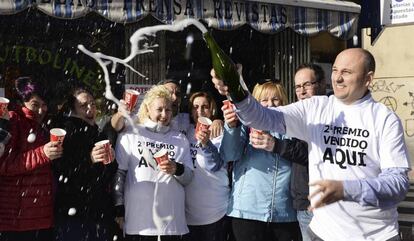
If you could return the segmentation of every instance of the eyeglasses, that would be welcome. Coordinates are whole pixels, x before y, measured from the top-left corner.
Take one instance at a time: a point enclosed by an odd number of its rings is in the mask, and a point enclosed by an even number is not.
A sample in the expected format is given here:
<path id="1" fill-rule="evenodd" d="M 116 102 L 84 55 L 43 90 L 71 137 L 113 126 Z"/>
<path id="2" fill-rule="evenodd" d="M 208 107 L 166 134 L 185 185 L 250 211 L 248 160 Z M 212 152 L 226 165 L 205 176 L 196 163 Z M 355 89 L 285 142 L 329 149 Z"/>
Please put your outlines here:
<path id="1" fill-rule="evenodd" d="M 316 81 L 311 82 L 307 81 L 309 82 L 306 82 L 301 85 L 295 85 L 295 89 L 297 93 L 298 92 L 302 90 L 303 87 L 305 90 L 309 90 L 313 85 L 317 83 Z"/>

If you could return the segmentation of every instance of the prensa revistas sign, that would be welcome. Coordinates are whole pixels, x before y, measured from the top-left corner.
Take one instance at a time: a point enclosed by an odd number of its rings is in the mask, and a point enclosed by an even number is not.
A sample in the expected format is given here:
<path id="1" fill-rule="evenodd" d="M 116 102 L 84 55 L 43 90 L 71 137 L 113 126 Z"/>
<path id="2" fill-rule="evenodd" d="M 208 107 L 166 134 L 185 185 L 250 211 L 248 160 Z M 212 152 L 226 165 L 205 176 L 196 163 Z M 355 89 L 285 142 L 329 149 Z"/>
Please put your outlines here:
<path id="1" fill-rule="evenodd" d="M 414 23 L 414 0 L 381 0 L 381 25 L 388 25 L 401 24 Z"/>
<path id="2" fill-rule="evenodd" d="M 203 19 L 209 26 L 220 29 L 234 29 L 246 24 L 259 31 L 267 33 L 275 33 L 289 27 L 300 34 L 311 35 L 323 31 L 327 31 L 340 38 L 347 39 L 355 34 L 360 6 L 351 2 L 330 0 L 303 0 L 299 1 L 277 0 L 250 1 L 240 0 L 98 0 L 0 0 L 0 14 L 12 14 L 23 10 L 29 7 L 35 7 L 49 15 L 61 18 L 77 18 L 83 16 L 92 11 L 97 13 L 112 21 L 123 23 L 138 21 L 148 15 L 152 15 L 166 24 L 170 24 L 177 20 L 188 18 Z"/>

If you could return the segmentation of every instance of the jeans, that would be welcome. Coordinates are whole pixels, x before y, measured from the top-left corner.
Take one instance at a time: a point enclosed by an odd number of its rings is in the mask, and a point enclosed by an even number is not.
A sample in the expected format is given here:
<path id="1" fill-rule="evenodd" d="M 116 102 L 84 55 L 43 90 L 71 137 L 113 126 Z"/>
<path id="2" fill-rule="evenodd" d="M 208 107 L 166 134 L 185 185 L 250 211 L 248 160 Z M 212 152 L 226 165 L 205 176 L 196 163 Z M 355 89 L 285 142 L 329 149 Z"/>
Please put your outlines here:
<path id="1" fill-rule="evenodd" d="M 307 231 L 309 225 L 313 216 L 313 213 L 309 211 L 305 210 L 297 210 L 297 220 L 298 220 L 302 236 L 302 240 L 305 241 L 311 241 L 310 237 Z"/>

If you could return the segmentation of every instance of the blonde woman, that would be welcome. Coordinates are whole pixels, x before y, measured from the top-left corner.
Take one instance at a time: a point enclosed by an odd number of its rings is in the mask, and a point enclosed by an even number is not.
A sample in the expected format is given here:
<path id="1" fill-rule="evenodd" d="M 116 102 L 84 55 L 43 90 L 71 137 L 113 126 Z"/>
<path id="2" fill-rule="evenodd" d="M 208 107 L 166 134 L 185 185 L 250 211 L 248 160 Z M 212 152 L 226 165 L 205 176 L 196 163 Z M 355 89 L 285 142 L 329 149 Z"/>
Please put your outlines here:
<path id="1" fill-rule="evenodd" d="M 162 241 L 170 241 L 181 240 L 181 236 L 189 232 L 186 224 L 184 202 L 185 198 L 184 187 L 192 180 L 192 173 L 189 143 L 184 135 L 170 128 L 170 124 L 172 116 L 172 101 L 170 92 L 164 86 L 156 86 L 147 91 L 138 113 L 138 126 L 126 126 L 126 130 L 120 134 L 116 147 L 116 158 L 119 165 L 116 180 L 115 190 L 116 202 L 119 217 L 124 217 L 123 229 L 127 240 L 138 241 L 156 241 L 159 234 Z M 157 164 L 153 157 L 155 153 L 163 149 L 167 150 L 168 159 Z M 121 223 L 122 218 L 117 218 L 117 222 Z"/>
<path id="2" fill-rule="evenodd" d="M 237 241 L 286 241 L 297 240 L 299 229 L 296 217 L 296 212 L 293 208 L 290 190 L 291 162 L 273 152 L 274 146 L 286 136 L 267 130 L 256 130 L 238 123 L 234 110 L 222 107 L 226 123 L 220 153 L 225 161 L 235 160 L 233 167 L 233 179 L 232 188 L 227 215 L 232 218 L 232 228 Z M 265 107 L 275 107 L 287 104 L 287 98 L 283 87 L 279 83 L 267 82 L 263 84 L 257 84 L 253 91 L 253 96 Z"/>

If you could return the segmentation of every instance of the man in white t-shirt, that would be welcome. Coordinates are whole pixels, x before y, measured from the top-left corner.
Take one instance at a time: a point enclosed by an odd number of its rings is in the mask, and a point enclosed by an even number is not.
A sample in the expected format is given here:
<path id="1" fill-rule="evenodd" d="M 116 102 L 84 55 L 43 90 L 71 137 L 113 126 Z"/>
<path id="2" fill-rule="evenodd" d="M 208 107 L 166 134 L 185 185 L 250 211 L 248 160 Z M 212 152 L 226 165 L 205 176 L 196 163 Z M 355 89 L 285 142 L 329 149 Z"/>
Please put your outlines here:
<path id="1" fill-rule="evenodd" d="M 360 48 L 343 50 L 337 57 L 333 65 L 331 76 L 334 96 L 315 96 L 289 105 L 271 109 L 262 108 L 246 91 L 245 98 L 235 101 L 239 117 L 244 124 L 259 129 L 271 130 L 307 141 L 309 152 L 309 171 L 311 208 L 315 212 L 308 231 L 312 240 L 339 241 L 354 241 L 371 240 L 376 241 L 399 240 L 397 204 L 404 198 L 409 186 L 407 173 L 411 168 L 400 119 L 384 105 L 374 101 L 368 88 L 374 78 L 375 61 L 370 52 Z M 213 81 L 220 93 L 224 95 L 232 92 L 212 71 Z"/>

